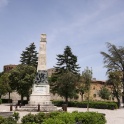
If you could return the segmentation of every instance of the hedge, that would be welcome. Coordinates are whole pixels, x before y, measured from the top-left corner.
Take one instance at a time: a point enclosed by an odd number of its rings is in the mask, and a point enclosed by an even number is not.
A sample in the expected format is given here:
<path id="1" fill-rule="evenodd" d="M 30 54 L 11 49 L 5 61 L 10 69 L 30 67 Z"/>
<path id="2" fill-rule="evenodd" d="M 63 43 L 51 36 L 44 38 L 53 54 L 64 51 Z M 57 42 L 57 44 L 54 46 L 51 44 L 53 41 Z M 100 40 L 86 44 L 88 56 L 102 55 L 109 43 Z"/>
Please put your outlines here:
<path id="1" fill-rule="evenodd" d="M 12 99 L 1 99 L 2 101 L 2 103 L 12 103 Z"/>
<path id="2" fill-rule="evenodd" d="M 39 113 L 35 115 L 34 115 L 30 113 L 22 118 L 22 124 L 78 124 L 76 123 L 80 124 L 78 123 L 83 124 L 105 124 L 106 122 L 105 116 L 102 114 L 94 112 L 71 112 L 73 113 L 65 112 L 57 112 L 43 113 L 41 112 Z"/>
<path id="3" fill-rule="evenodd" d="M 100 101 L 102 102 L 98 101 L 100 102 L 96 101 L 98 102 L 92 101 L 90 101 L 89 106 L 91 108 L 104 109 L 108 109 L 113 110 L 118 108 L 117 105 L 117 103 L 115 102 L 104 102 Z M 82 102 L 73 101 L 69 101 L 68 103 L 68 107 L 73 107 L 86 108 L 87 106 L 87 102 L 86 101 Z M 64 103 L 63 101 L 52 101 L 52 102 L 55 106 L 59 106 L 59 107 L 63 105 L 61 104 L 65 104 Z"/>

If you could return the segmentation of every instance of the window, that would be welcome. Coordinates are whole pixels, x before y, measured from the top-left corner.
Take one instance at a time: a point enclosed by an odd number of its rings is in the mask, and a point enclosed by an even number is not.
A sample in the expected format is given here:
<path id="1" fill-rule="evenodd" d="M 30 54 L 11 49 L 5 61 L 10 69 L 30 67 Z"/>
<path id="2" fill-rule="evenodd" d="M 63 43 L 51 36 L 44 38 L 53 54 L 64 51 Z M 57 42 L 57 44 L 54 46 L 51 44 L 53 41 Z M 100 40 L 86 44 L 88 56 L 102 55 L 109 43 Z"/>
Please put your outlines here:
<path id="1" fill-rule="evenodd" d="M 93 97 L 96 98 L 96 94 L 93 94 Z"/>

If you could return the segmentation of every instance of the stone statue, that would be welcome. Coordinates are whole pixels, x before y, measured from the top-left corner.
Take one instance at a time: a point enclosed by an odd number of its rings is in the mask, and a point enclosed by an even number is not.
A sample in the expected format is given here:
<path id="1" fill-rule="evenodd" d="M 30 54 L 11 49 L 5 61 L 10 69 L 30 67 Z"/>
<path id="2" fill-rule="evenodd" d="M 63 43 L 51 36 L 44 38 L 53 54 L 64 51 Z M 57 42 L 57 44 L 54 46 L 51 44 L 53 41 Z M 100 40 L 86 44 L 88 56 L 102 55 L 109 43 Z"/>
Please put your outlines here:
<path id="1" fill-rule="evenodd" d="M 38 85 L 39 84 L 48 84 L 48 79 L 47 81 L 48 74 L 46 70 L 41 70 L 39 71 L 38 71 L 35 78 L 34 83 Z"/>

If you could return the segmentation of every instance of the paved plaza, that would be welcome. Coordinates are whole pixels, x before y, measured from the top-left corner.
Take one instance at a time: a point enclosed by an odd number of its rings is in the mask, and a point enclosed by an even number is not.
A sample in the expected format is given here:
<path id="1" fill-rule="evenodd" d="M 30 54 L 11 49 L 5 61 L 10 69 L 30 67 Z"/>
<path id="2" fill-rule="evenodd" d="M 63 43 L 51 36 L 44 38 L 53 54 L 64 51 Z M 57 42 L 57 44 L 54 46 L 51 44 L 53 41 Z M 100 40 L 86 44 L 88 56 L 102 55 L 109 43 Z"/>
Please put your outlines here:
<path id="1" fill-rule="evenodd" d="M 124 108 L 120 108 L 122 109 L 113 110 L 101 109 L 89 109 L 89 111 L 101 113 L 104 113 L 107 120 L 107 124 L 124 124 Z M 68 107 L 67 110 L 68 112 L 77 111 L 81 112 L 85 112 L 88 110 L 85 108 L 80 108 Z M 0 104 L 0 112 L 6 112 L 10 111 L 10 106 L 6 104 L 2 104 L 1 106 Z M 29 113 L 30 112 L 28 112 L 22 111 L 24 112 L 19 112 L 20 118 L 19 123 L 21 119 L 24 115 L 25 115 Z M 38 112 L 32 112 L 31 113 L 35 114 Z M 62 108 L 60 107 L 57 108 L 58 110 Z M 13 106 L 13 112 L 15 108 Z"/>

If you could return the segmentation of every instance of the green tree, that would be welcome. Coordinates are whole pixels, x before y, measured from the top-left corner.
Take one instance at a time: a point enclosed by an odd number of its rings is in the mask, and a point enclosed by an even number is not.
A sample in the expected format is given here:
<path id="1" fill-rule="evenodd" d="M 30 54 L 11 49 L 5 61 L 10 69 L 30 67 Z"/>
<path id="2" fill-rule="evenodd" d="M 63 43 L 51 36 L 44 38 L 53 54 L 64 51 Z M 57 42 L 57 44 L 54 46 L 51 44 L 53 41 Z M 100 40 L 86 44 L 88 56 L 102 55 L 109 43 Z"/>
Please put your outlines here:
<path id="1" fill-rule="evenodd" d="M 109 100 L 111 93 L 104 85 L 99 91 L 98 95 L 103 99 L 106 100 L 104 99 Z"/>
<path id="2" fill-rule="evenodd" d="M 76 84 L 79 79 L 79 71 L 78 69 L 80 68 L 78 64 L 76 64 L 77 62 L 77 57 L 74 55 L 73 54 L 70 47 L 68 46 L 66 46 L 65 50 L 64 48 L 64 53 L 62 54 L 57 55 L 57 63 L 55 67 L 56 71 L 51 77 L 50 81 L 51 91 L 51 92 L 55 94 L 56 93 L 65 98 L 66 103 L 68 102 L 68 98 L 71 98 L 75 96 L 76 94 Z"/>
<path id="3" fill-rule="evenodd" d="M 106 67 L 108 72 L 113 71 L 118 71 L 122 72 L 122 78 L 123 92 L 123 100 L 124 98 L 124 47 L 121 46 L 117 48 L 116 46 L 110 43 L 107 43 L 108 53 L 102 52 L 100 53 L 102 54 L 104 58 L 104 62 L 105 66 Z"/>
<path id="4" fill-rule="evenodd" d="M 90 93 L 90 89 L 92 77 L 92 70 L 90 70 L 87 66 L 86 70 L 85 68 L 82 74 L 82 81 L 85 85 L 85 92 L 86 90 L 88 95 L 87 96 L 88 105 L 87 103 L 87 111 L 89 111 L 89 105 Z"/>
<path id="5" fill-rule="evenodd" d="M 35 51 L 36 48 L 34 43 L 32 43 L 28 46 L 30 47 L 26 47 L 25 51 L 23 51 L 20 58 L 21 60 L 20 59 L 21 64 L 24 64 L 32 66 L 37 67 L 37 63 L 38 59 L 37 54 L 38 54 L 36 50 Z"/>
<path id="6" fill-rule="evenodd" d="M 68 98 L 75 98 L 73 97 L 77 94 L 76 89 L 76 88 L 79 78 L 80 77 L 75 74 L 73 74 L 73 73 L 68 71 L 68 72 L 61 74 L 62 75 L 58 77 L 57 80 L 56 84 L 58 85 L 54 86 L 57 88 L 57 94 L 61 95 L 60 96 L 65 98 L 65 101 L 68 105 Z"/>
<path id="7" fill-rule="evenodd" d="M 36 72 L 36 68 L 32 66 L 24 65 L 19 65 L 14 69 L 12 70 L 9 76 L 10 81 L 10 85 L 11 89 L 16 90 L 21 96 L 21 102 L 23 101 L 23 97 L 26 96 L 28 97 L 30 94 L 30 90 L 32 86 L 33 82 Z"/>
<path id="8" fill-rule="evenodd" d="M 76 64 L 77 62 L 77 56 L 73 55 L 73 54 L 70 47 L 68 46 L 66 46 L 65 50 L 64 48 L 64 53 L 62 54 L 57 55 L 57 59 L 56 57 L 57 61 L 57 63 L 55 67 L 57 74 L 62 74 L 62 73 L 67 71 L 67 70 L 75 74 L 78 74 L 79 72 L 78 68 L 79 69 L 80 68 L 78 64 Z"/>
<path id="9" fill-rule="evenodd" d="M 77 92 L 81 95 L 81 99 L 83 103 L 84 94 L 86 91 L 85 82 L 83 80 L 82 76 L 80 76 L 79 82 L 77 86 Z"/>
<path id="10" fill-rule="evenodd" d="M 112 88 L 113 96 L 117 99 L 118 103 L 118 107 L 120 107 L 120 98 L 122 94 L 121 93 L 122 85 L 122 81 L 120 76 L 121 74 L 121 72 L 115 71 L 111 72 L 110 73 L 109 71 L 108 76 L 107 84 L 111 84 Z"/>
<path id="11" fill-rule="evenodd" d="M 10 86 L 9 83 L 10 82 L 8 76 L 9 78 L 9 73 L 2 73 L 2 75 L 0 77 L 0 97 L 1 99 L 1 95 L 5 95 L 8 91 L 9 93 L 9 100 L 10 98 L 10 94 L 12 91 Z"/>

